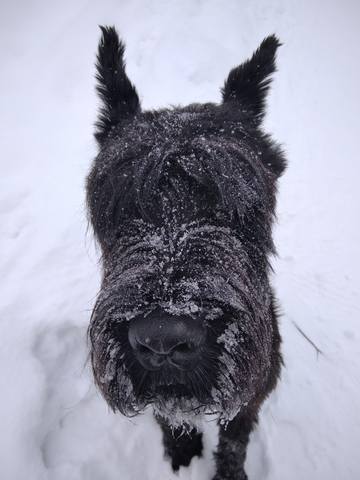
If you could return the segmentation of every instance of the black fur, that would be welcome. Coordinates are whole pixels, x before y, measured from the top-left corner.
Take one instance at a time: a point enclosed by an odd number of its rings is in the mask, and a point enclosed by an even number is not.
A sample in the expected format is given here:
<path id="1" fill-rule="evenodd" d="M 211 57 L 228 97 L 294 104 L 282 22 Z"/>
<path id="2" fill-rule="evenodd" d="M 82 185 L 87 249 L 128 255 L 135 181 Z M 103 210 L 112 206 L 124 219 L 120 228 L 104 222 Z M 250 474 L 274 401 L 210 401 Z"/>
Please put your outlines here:
<path id="1" fill-rule="evenodd" d="M 202 433 L 195 428 L 185 429 L 181 427 L 173 428 L 161 417 L 157 417 L 157 420 L 163 432 L 163 439 L 165 454 L 170 460 L 174 471 L 179 470 L 180 466 L 188 466 L 194 456 L 201 456 L 203 450 Z"/>
<path id="2" fill-rule="evenodd" d="M 129 116 L 139 111 L 140 105 L 138 95 L 135 88 L 129 80 L 125 72 L 125 63 L 123 58 L 125 47 L 119 38 L 114 27 L 100 27 L 102 31 L 102 38 L 99 45 L 96 65 L 97 73 L 96 78 L 98 82 L 97 91 L 103 103 L 97 124 L 97 129 L 95 136 L 100 146 L 112 128 Z"/>
<path id="3" fill-rule="evenodd" d="M 253 55 L 251 59 L 245 62 L 241 65 L 231 70 L 222 90 L 223 98 L 223 102 L 238 102 L 242 112 L 248 116 L 248 121 L 255 125 L 259 125 L 263 119 L 266 96 L 268 92 L 271 81 L 271 76 L 276 70 L 275 60 L 276 50 L 281 44 L 275 36 L 271 35 L 263 40 L 259 47 Z"/>
<path id="4" fill-rule="evenodd" d="M 220 428 L 216 479 L 245 479 L 244 464 L 247 441 L 262 402 L 276 385 L 281 366 L 280 339 L 274 296 L 269 280 L 269 256 L 275 252 L 271 234 L 275 211 L 276 183 L 285 167 L 285 159 L 278 145 L 261 130 L 266 95 L 275 66 L 275 51 L 280 44 L 274 35 L 265 39 L 251 59 L 231 71 L 224 85 L 222 105 L 198 104 L 156 111 L 141 112 L 138 95 L 126 75 L 123 62 L 124 47 L 113 28 L 103 28 L 97 60 L 98 90 L 103 101 L 96 136 L 100 149 L 87 180 L 87 198 L 89 218 L 102 251 L 103 277 L 101 289 L 93 312 L 89 329 L 92 363 L 95 381 L 111 408 L 129 416 L 136 415 L 151 405 L 164 434 L 165 453 L 170 456 L 174 470 L 188 464 L 194 455 L 202 455 L 202 442 L 198 419 L 209 413 L 219 416 Z M 207 333 L 206 344 L 201 353 L 201 359 L 192 371 L 145 371 L 136 358 L 128 341 L 128 330 L 133 318 L 155 313 L 160 310 L 173 316 L 186 315 L 203 324 Z"/>

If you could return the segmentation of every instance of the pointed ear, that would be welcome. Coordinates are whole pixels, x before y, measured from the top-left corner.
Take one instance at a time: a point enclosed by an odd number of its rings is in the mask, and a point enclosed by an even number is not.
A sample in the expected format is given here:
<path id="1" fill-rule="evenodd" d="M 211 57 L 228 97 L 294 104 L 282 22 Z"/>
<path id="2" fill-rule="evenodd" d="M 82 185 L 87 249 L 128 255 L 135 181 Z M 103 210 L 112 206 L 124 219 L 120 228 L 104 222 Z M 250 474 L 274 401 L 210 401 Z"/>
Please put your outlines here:
<path id="1" fill-rule="evenodd" d="M 96 67 L 96 76 L 97 84 L 96 89 L 102 102 L 96 127 L 95 138 L 101 146 L 112 127 L 118 124 L 124 119 L 131 117 L 140 111 L 140 104 L 138 95 L 135 88 L 128 78 L 125 72 L 125 63 L 123 58 L 125 49 L 125 46 L 119 38 L 117 33 L 114 27 L 106 27 L 100 26 L 102 33 L 98 48 Z"/>
<path id="2" fill-rule="evenodd" d="M 257 127 L 261 122 L 264 115 L 265 100 L 271 81 L 271 74 L 276 71 L 275 58 L 277 49 L 281 44 L 275 35 L 271 35 L 263 40 L 261 44 L 250 59 L 239 66 L 231 70 L 222 90 L 223 100 L 224 104 L 228 103 L 239 104 L 239 108 L 244 112 L 247 112 Z"/>

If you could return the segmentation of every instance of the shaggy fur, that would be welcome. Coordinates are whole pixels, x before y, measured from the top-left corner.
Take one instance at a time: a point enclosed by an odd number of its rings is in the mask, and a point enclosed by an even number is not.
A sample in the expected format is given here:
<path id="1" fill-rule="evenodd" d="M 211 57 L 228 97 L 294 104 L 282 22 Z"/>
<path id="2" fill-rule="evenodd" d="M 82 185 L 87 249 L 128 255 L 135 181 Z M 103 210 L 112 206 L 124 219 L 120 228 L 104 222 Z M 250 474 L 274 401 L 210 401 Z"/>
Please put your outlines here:
<path id="1" fill-rule="evenodd" d="M 95 381 L 110 407 L 128 416 L 136 415 L 151 405 L 164 434 L 165 453 L 172 459 L 173 468 L 188 464 L 193 456 L 201 454 L 202 444 L 199 419 L 206 414 L 217 414 L 220 426 L 216 479 L 245 479 L 244 464 L 248 436 L 255 423 L 262 402 L 276 384 L 281 366 L 280 341 L 274 296 L 269 281 L 269 256 L 274 253 L 271 231 L 275 209 L 276 181 L 286 166 L 280 147 L 261 130 L 266 95 L 275 66 L 275 55 L 279 42 L 275 36 L 266 37 L 251 59 L 231 71 L 222 90 L 222 104 L 194 104 L 184 107 L 142 112 L 137 92 L 125 73 L 124 47 L 114 28 L 103 27 L 97 59 L 97 89 L 103 102 L 95 135 L 99 145 L 99 152 L 87 180 L 87 200 L 90 221 L 102 250 L 103 280 L 90 325 L 91 357 Z M 186 315 L 203 324 L 207 331 L 206 344 L 196 368 L 189 371 L 168 370 L 146 371 L 137 361 L 129 343 L 128 332 L 132 320 L 140 316 L 156 315 L 160 311 L 173 316 Z"/>

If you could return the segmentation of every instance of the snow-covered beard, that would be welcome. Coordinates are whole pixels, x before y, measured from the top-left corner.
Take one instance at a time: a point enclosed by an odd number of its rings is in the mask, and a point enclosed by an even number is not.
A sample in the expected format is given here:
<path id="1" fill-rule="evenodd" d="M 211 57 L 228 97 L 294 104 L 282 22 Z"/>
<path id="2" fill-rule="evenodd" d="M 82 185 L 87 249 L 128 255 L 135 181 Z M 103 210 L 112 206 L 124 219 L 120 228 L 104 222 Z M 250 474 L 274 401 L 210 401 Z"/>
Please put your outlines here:
<path id="1" fill-rule="evenodd" d="M 271 292 L 267 278 L 268 268 L 266 257 L 262 251 L 226 226 L 211 224 L 204 218 L 190 223 L 179 225 L 165 222 L 159 227 L 140 220 L 132 222 L 104 259 L 103 284 L 92 316 L 89 332 L 91 343 L 91 357 L 96 382 L 111 408 L 129 416 L 139 414 L 148 405 L 153 405 L 155 412 L 165 417 L 172 425 L 195 424 L 200 414 L 216 413 L 223 422 L 229 421 L 263 389 L 269 376 L 272 346 Z M 172 315 L 188 315 L 203 322 L 208 333 L 206 346 L 200 364 L 190 372 L 147 372 L 136 362 L 128 340 L 128 327 L 131 320 L 139 315 L 145 316 L 158 308 Z"/>

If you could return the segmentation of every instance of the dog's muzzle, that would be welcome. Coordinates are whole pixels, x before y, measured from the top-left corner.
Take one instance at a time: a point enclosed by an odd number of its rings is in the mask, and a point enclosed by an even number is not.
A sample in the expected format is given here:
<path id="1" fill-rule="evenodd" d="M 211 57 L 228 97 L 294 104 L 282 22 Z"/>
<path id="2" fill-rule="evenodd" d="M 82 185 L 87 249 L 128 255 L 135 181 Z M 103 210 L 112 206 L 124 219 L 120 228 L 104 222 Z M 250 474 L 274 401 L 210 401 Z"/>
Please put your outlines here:
<path id="1" fill-rule="evenodd" d="M 186 316 L 178 316 L 172 315 L 166 312 L 157 310 L 146 316 L 140 316 L 135 318 L 130 322 L 128 334 L 130 344 L 139 363 L 147 370 L 153 371 L 165 368 L 172 368 L 182 371 L 187 371 L 193 369 L 197 365 L 201 358 L 201 353 L 206 341 L 206 331 L 200 319 L 193 318 Z"/>

